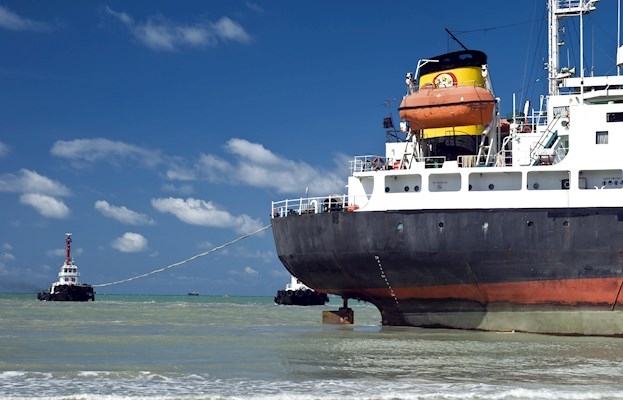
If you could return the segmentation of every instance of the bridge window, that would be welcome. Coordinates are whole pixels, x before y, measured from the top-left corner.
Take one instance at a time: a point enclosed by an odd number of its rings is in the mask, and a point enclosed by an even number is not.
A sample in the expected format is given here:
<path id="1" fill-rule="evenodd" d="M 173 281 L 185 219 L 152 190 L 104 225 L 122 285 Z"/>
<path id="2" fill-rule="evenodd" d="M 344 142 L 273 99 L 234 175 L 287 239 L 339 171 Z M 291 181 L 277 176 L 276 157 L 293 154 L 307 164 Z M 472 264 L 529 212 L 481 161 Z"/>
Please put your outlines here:
<path id="1" fill-rule="evenodd" d="M 623 112 L 616 112 L 614 113 L 607 113 L 607 122 L 623 122 Z"/>
<path id="2" fill-rule="evenodd" d="M 608 131 L 597 131 L 596 134 L 596 144 L 608 144 Z"/>

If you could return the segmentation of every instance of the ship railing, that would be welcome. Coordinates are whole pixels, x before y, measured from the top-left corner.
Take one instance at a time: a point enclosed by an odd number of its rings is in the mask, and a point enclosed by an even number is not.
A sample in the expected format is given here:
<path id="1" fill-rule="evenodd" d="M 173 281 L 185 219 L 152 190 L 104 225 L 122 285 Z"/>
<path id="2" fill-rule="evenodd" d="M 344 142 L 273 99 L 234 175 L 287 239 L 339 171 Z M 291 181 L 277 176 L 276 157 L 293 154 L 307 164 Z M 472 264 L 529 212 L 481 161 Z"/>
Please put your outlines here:
<path id="1" fill-rule="evenodd" d="M 513 120 L 515 125 L 516 132 L 521 133 L 528 133 L 537 131 L 537 126 L 547 126 L 548 122 L 547 117 L 547 112 L 544 110 L 533 110 L 527 115 L 518 115 L 514 116 Z"/>
<path id="2" fill-rule="evenodd" d="M 480 82 L 476 80 L 466 80 L 464 81 L 459 81 L 453 84 L 451 87 L 463 87 L 467 86 L 476 87 L 481 87 L 486 88 L 486 84 L 484 82 Z M 429 82 L 418 86 L 416 86 L 414 91 L 417 91 L 423 89 L 431 89 L 439 87 L 433 82 Z"/>
<path id="3" fill-rule="evenodd" d="M 357 172 L 364 172 L 377 170 L 382 168 L 386 163 L 386 158 L 382 156 L 376 155 L 365 155 L 361 156 L 357 156 L 352 160 L 350 162 L 349 168 L 351 175 Z"/>
<path id="4" fill-rule="evenodd" d="M 271 203 L 272 207 L 271 217 L 274 218 L 284 217 L 292 215 L 296 215 L 313 214 L 329 212 L 353 212 L 360 208 L 354 196 L 350 196 L 345 194 L 334 194 L 329 196 L 300 198 L 296 199 L 287 199 Z M 363 204 L 370 196 L 360 196 Z"/>
<path id="5" fill-rule="evenodd" d="M 446 160 L 446 156 L 415 156 L 405 155 L 404 159 L 394 159 L 376 155 L 366 155 L 362 156 L 357 156 L 351 161 L 349 167 L 351 175 L 358 172 L 365 172 L 383 170 L 408 169 L 410 163 L 423 163 L 425 168 L 441 168 Z"/>

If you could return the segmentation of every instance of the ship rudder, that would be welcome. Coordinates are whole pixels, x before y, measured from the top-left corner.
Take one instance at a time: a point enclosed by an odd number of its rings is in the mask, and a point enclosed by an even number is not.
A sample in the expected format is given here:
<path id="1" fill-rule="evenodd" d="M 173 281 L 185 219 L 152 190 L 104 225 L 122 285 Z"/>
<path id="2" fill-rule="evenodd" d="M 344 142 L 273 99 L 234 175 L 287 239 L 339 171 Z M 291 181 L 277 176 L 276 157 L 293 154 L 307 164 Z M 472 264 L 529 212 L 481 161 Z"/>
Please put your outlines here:
<path id="1" fill-rule="evenodd" d="M 342 307 L 337 310 L 324 310 L 322 314 L 322 320 L 323 324 L 354 324 L 354 313 L 353 309 L 346 307 Z"/>
<path id="2" fill-rule="evenodd" d="M 343 306 L 337 310 L 333 310 L 323 311 L 323 324 L 354 324 L 354 311 L 348 307 L 348 298 L 343 297 Z"/>

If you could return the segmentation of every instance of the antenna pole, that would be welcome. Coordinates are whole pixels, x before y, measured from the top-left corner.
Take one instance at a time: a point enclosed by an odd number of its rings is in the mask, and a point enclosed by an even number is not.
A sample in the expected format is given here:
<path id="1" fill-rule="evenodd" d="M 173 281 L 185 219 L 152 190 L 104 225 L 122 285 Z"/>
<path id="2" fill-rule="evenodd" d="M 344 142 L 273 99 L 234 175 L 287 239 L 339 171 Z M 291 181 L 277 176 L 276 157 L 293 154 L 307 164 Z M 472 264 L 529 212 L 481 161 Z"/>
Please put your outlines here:
<path id="1" fill-rule="evenodd" d="M 72 241 L 71 237 L 71 233 L 67 233 L 66 236 L 66 264 L 71 264 L 70 247 Z"/>
<path id="2" fill-rule="evenodd" d="M 464 50 L 468 50 L 468 48 L 461 42 L 446 28 L 444 28 L 446 32 L 450 35 L 450 37 L 460 45 Z"/>

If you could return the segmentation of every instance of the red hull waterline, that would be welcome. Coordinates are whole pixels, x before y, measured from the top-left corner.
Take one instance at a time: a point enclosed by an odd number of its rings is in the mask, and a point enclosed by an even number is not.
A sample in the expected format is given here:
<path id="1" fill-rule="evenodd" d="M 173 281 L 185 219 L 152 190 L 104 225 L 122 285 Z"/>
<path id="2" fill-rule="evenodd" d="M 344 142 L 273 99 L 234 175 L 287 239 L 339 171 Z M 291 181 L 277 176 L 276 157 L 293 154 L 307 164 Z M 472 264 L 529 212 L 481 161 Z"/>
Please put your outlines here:
<path id="1" fill-rule="evenodd" d="M 404 287 L 390 288 L 351 289 L 324 288 L 328 293 L 359 293 L 381 305 L 383 322 L 387 325 L 409 325 L 423 327 L 435 327 L 508 332 L 534 332 L 567 335 L 623 336 L 623 278 L 593 278 L 483 284 L 465 284 L 419 287 Z M 400 312 L 402 305 L 411 312 Z M 447 304 L 447 311 L 440 310 L 443 304 Z M 436 311 L 431 312 L 431 304 Z"/>

